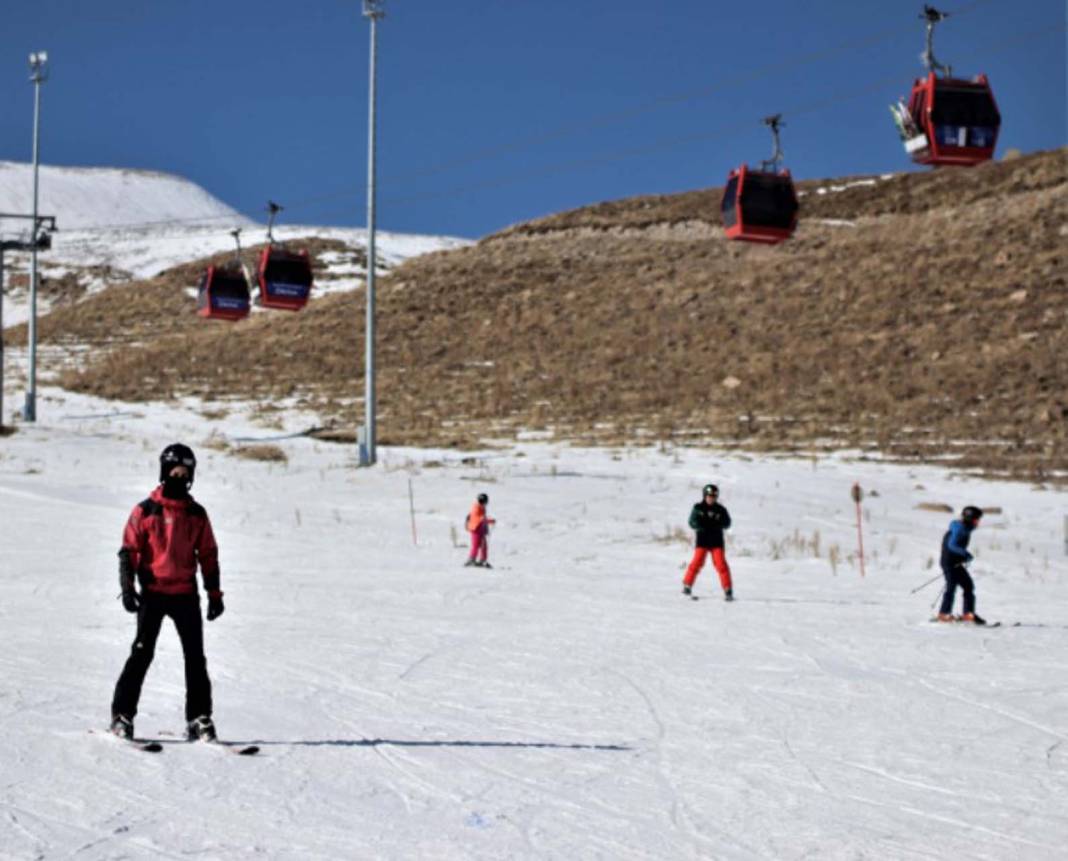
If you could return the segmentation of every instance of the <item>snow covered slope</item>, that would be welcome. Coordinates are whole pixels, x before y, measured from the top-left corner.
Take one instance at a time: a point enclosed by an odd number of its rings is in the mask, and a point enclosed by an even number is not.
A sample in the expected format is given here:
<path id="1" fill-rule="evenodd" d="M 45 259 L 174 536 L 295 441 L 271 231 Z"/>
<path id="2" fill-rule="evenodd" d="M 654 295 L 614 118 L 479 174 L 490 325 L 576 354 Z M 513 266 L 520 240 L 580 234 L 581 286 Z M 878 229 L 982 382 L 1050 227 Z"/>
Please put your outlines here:
<path id="1" fill-rule="evenodd" d="M 251 223 L 248 219 L 194 183 L 179 176 L 157 172 L 112 168 L 86 168 L 41 165 L 39 179 L 39 213 L 56 216 L 59 228 L 64 231 L 179 220 L 189 224 L 203 222 L 238 226 Z M 32 164 L 0 161 L 0 212 L 30 213 L 32 209 Z"/>
<path id="2" fill-rule="evenodd" d="M 355 471 L 352 450 L 303 439 L 281 440 L 287 463 L 264 463 L 225 455 L 219 440 L 264 434 L 241 420 L 164 407 L 105 403 L 48 389 L 40 404 L 41 423 L 0 440 L 0 858 L 129 858 L 738 859 L 1061 858 L 1068 838 L 1068 568 L 1062 544 L 1065 493 L 869 461 L 760 459 L 689 451 L 572 449 L 530 444 L 463 462 L 459 453 L 385 449 L 379 468 Z M 182 669 L 176 635 L 165 626 L 136 720 L 139 734 L 165 741 L 163 754 L 143 754 L 87 731 L 107 723 L 111 690 L 134 632 L 117 599 L 116 550 L 126 514 L 154 483 L 157 451 L 177 438 L 191 442 L 200 458 L 195 492 L 211 513 L 220 543 L 227 612 L 205 627 L 219 729 L 225 738 L 260 743 L 262 754 L 249 760 L 175 742 L 182 720 Z M 1008 624 L 991 630 L 928 623 L 938 583 L 910 595 L 927 578 L 949 515 L 916 508 L 923 503 L 999 505 L 973 538 L 980 613 Z M 734 519 L 729 548 L 739 600 L 724 605 L 711 570 L 698 580 L 699 602 L 683 600 L 678 586 L 689 551 L 685 518 L 704 481 L 717 480 Z M 487 491 L 498 525 L 490 538 L 493 571 L 463 568 L 462 517 L 478 491 Z M 855 545 L 852 481 L 865 487 L 866 578 L 849 558 Z M 412 481 L 417 545 L 408 511 Z"/>

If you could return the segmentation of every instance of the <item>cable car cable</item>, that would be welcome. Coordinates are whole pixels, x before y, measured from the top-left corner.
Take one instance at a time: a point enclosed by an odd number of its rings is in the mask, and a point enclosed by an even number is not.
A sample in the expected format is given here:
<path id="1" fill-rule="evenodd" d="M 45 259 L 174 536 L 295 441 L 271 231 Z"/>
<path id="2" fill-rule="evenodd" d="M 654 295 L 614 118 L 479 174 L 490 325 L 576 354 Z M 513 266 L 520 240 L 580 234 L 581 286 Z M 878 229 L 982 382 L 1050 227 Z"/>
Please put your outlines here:
<path id="1" fill-rule="evenodd" d="M 798 55 L 793 58 L 764 66 L 751 72 L 737 75 L 705 88 L 661 97 L 631 108 L 605 114 L 582 123 L 560 125 L 554 129 L 485 149 L 453 161 L 389 177 L 394 182 L 419 179 L 478 163 L 498 155 L 515 152 L 554 140 L 612 125 L 668 106 L 709 97 L 743 83 L 763 78 L 878 42 L 897 34 L 914 31 L 914 24 L 885 29 L 859 39 L 852 39 L 828 48 Z M 233 215 L 167 219 L 79 228 L 80 232 L 103 231 L 185 223 L 192 224 L 232 219 Z M 367 189 L 364 183 L 344 191 L 329 192 L 291 200 L 287 205 L 289 209 L 299 209 L 313 203 L 357 195 Z M 956 16 L 965 15 L 995 0 L 974 0 L 947 13 Z"/>

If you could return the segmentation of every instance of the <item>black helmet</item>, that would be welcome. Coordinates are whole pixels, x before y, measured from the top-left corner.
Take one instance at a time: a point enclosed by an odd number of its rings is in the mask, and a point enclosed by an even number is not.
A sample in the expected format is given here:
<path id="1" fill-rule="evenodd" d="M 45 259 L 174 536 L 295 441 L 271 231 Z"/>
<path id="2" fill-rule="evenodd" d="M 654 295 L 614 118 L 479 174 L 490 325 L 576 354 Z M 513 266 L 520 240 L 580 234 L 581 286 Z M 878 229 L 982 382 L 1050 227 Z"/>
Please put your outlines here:
<path id="1" fill-rule="evenodd" d="M 719 490 L 717 485 L 713 484 L 706 484 L 703 489 L 703 496 L 718 496 Z"/>
<path id="2" fill-rule="evenodd" d="M 484 505 L 488 503 L 488 495 L 484 493 L 480 493 L 477 497 L 477 502 Z"/>
<path id="3" fill-rule="evenodd" d="M 196 459 L 192 450 L 186 445 L 179 443 L 168 445 L 159 456 L 160 466 L 159 482 L 163 483 L 173 468 L 179 465 L 185 466 L 189 472 L 188 486 L 192 487 L 196 466 Z"/>
<path id="4" fill-rule="evenodd" d="M 962 511 L 962 520 L 967 521 L 979 521 L 983 516 L 983 511 L 976 506 L 968 505 Z"/>

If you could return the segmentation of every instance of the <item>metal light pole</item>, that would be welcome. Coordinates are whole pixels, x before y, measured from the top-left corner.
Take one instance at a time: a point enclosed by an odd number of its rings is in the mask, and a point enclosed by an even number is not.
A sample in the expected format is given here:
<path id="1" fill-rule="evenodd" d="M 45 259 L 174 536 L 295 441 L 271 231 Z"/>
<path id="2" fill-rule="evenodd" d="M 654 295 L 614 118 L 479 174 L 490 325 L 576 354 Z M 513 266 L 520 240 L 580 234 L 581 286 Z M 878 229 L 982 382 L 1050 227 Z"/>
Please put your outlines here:
<path id="1" fill-rule="evenodd" d="M 4 266 L 4 252 L 6 249 L 6 245 L 2 239 L 0 239 L 0 429 L 3 429 L 3 397 L 4 375 L 3 312 Z"/>
<path id="2" fill-rule="evenodd" d="M 0 213 L 0 221 L 7 219 L 32 219 L 33 226 L 30 242 L 0 239 L 0 429 L 3 425 L 4 346 L 3 342 L 4 258 L 5 251 L 31 251 L 44 250 L 51 247 L 50 233 L 56 231 L 55 216 L 38 216 L 4 213 Z M 41 229 L 44 224 L 46 229 Z"/>
<path id="3" fill-rule="evenodd" d="M 28 335 L 29 357 L 28 383 L 23 416 L 26 421 L 32 422 L 36 420 L 36 350 L 37 346 L 36 317 L 38 277 L 37 250 L 36 241 L 31 251 L 30 300 Z M 29 63 L 31 71 L 30 81 L 34 84 L 33 166 L 33 190 L 32 213 L 35 239 L 37 230 L 39 183 L 39 140 L 40 98 L 41 84 L 48 78 L 47 53 L 42 51 L 29 54 Z"/>
<path id="4" fill-rule="evenodd" d="M 365 353 L 365 421 L 362 438 L 359 444 L 359 462 L 361 466 L 372 466 L 376 461 L 375 324 L 375 231 L 376 119 L 376 91 L 377 23 L 385 14 L 382 8 L 386 0 L 363 0 L 363 15 L 370 20 L 369 120 L 368 155 L 367 242 L 366 302 Z"/>

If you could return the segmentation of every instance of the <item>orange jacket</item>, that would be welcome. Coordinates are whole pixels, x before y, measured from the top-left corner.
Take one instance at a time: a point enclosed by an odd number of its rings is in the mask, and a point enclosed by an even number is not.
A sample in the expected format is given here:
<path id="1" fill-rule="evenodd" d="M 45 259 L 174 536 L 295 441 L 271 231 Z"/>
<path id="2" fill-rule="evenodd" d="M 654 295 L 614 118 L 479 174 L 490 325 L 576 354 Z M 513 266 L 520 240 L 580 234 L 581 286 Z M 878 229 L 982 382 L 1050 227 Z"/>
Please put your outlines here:
<path id="1" fill-rule="evenodd" d="M 466 529 L 470 532 L 477 532 L 485 526 L 494 524 L 495 520 L 486 516 L 485 506 L 476 501 L 472 506 L 466 520 Z"/>

